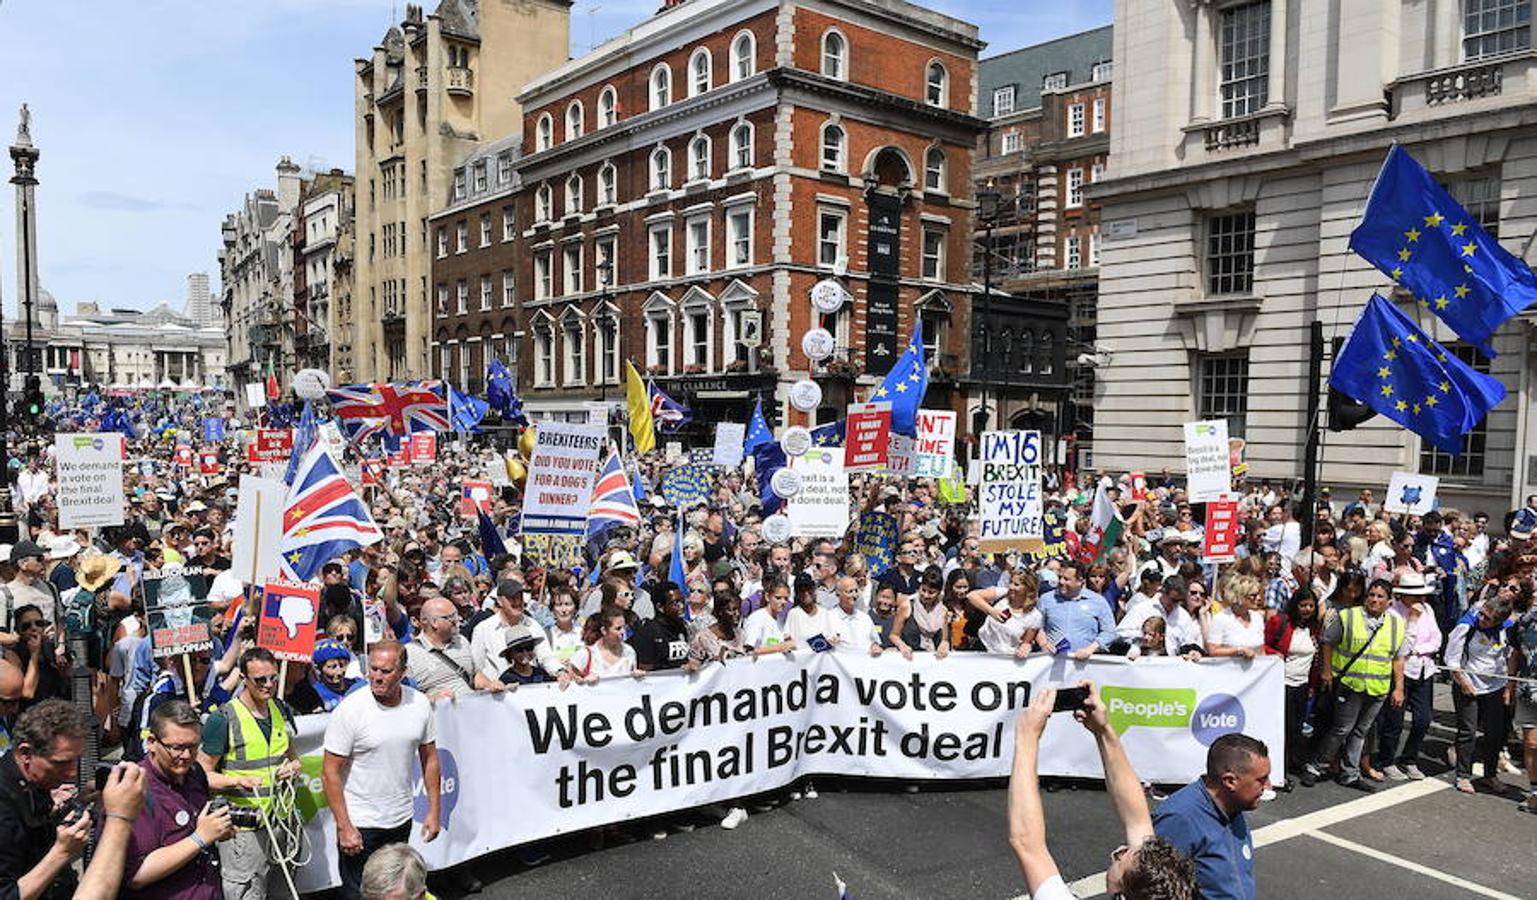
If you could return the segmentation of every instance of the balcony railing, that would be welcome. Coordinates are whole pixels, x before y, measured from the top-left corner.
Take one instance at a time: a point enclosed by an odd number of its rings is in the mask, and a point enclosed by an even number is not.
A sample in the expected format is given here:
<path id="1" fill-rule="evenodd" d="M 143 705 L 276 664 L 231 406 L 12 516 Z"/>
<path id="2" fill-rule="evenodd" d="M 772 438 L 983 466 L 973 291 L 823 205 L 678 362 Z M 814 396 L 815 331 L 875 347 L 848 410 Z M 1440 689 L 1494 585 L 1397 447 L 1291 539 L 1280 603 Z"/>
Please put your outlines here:
<path id="1" fill-rule="evenodd" d="M 1519 92 L 1525 92 L 1525 86 L 1537 68 L 1537 52 L 1522 51 L 1493 59 L 1479 60 L 1402 77 L 1388 86 L 1391 114 L 1394 118 L 1443 107 L 1502 95 L 1508 83 Z"/>
<path id="2" fill-rule="evenodd" d="M 474 85 L 474 73 L 472 69 L 465 67 L 451 66 L 446 69 L 447 81 L 446 87 L 450 94 L 456 94 L 469 95 L 473 93 Z"/>

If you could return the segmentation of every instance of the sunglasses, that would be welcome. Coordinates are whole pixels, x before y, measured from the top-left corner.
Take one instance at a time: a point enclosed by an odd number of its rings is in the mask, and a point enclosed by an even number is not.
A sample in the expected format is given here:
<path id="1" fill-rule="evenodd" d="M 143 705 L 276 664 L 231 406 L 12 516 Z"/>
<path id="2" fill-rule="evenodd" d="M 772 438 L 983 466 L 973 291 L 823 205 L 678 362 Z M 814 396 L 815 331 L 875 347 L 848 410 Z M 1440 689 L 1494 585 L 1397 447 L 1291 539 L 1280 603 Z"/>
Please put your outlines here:
<path id="1" fill-rule="evenodd" d="M 252 683 L 261 686 L 270 686 L 276 683 L 278 675 L 267 675 L 265 676 L 252 676 L 247 679 Z"/>

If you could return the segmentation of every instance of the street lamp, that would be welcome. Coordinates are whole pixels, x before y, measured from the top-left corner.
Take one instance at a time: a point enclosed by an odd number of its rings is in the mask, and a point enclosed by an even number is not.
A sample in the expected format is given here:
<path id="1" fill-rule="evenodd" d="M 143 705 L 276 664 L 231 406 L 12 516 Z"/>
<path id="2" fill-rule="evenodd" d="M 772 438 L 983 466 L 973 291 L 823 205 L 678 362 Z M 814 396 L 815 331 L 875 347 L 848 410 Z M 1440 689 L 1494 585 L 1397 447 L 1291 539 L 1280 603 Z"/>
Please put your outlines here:
<path id="1" fill-rule="evenodd" d="M 606 400 L 606 390 L 608 379 L 607 360 L 611 347 L 612 338 L 609 327 L 612 321 L 609 311 L 612 294 L 614 262 L 611 257 L 598 263 L 596 267 L 603 290 L 595 317 L 599 338 L 599 357 L 597 369 L 600 389 L 600 402 L 604 405 L 606 422 L 608 415 Z"/>
<path id="2" fill-rule="evenodd" d="M 973 334 L 972 347 L 974 359 L 974 373 L 981 367 L 990 368 L 988 349 L 990 343 L 988 334 L 992 277 L 992 237 L 998 213 L 1000 195 L 989 180 L 986 188 L 976 193 L 978 212 L 984 227 L 983 256 L 983 291 L 980 317 L 973 317 Z M 973 422 L 973 433 L 984 431 L 992 418 L 988 395 L 988 375 L 984 372 L 982 377 L 978 379 L 980 387 L 980 405 Z M 975 359 L 980 354 L 981 360 Z"/>

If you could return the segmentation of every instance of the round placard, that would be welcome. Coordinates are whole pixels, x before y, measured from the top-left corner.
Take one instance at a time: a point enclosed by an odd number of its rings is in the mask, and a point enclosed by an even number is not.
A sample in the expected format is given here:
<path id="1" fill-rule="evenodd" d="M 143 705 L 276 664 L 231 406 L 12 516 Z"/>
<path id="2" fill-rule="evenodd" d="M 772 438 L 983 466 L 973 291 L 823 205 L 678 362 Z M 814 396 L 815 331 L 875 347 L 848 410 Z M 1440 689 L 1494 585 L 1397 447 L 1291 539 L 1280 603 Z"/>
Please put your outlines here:
<path id="1" fill-rule="evenodd" d="M 802 456 L 810 450 L 814 443 L 810 430 L 800 426 L 792 426 L 787 428 L 781 438 L 781 445 L 786 455 L 790 457 L 797 457 Z"/>
<path id="2" fill-rule="evenodd" d="M 813 307 L 821 313 L 830 315 L 839 311 L 847 300 L 848 294 L 843 285 L 835 279 L 823 279 L 815 284 L 811 290 L 810 295 Z"/>
<path id="3" fill-rule="evenodd" d="M 781 468 L 775 471 L 771 479 L 771 487 L 774 493 L 781 498 L 788 499 L 792 498 L 800 493 L 802 485 L 801 475 L 795 470 L 788 468 Z"/>
<path id="4" fill-rule="evenodd" d="M 293 376 L 292 385 L 295 393 L 300 399 L 311 400 L 322 399 L 329 386 L 329 377 L 325 371 L 319 369 L 309 368 L 300 370 Z"/>
<path id="5" fill-rule="evenodd" d="M 781 514 L 776 514 L 768 517 L 762 521 L 762 532 L 765 539 L 772 544 L 781 544 L 789 541 L 792 536 L 793 527 L 788 517 Z"/>
<path id="6" fill-rule="evenodd" d="M 796 409 L 803 412 L 810 412 L 816 410 L 821 402 L 823 392 L 817 383 L 808 379 L 793 383 L 789 390 L 789 397 L 791 405 Z"/>
<path id="7" fill-rule="evenodd" d="M 804 334 L 802 340 L 802 350 L 810 360 L 819 362 L 828 358 L 835 352 L 836 342 L 834 337 L 828 330 L 821 328 L 813 328 Z"/>

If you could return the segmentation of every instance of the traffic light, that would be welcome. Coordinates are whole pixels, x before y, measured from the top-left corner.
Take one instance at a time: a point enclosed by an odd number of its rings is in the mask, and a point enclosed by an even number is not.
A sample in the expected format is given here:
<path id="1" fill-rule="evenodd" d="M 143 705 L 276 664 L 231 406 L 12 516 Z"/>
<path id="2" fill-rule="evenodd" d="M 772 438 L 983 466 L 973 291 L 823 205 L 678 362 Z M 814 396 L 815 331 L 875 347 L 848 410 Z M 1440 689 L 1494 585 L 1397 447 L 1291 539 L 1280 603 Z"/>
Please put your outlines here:
<path id="1" fill-rule="evenodd" d="M 39 424 L 44 412 L 45 404 L 40 382 L 40 377 L 36 375 L 30 375 L 26 379 L 22 400 L 22 413 L 32 425 Z"/>
<path id="2" fill-rule="evenodd" d="M 1377 414 L 1374 410 L 1331 387 L 1329 387 L 1327 408 L 1329 431 L 1340 432 L 1354 429 Z"/>

